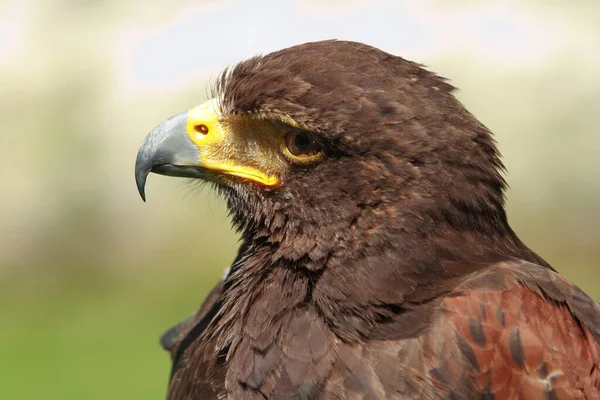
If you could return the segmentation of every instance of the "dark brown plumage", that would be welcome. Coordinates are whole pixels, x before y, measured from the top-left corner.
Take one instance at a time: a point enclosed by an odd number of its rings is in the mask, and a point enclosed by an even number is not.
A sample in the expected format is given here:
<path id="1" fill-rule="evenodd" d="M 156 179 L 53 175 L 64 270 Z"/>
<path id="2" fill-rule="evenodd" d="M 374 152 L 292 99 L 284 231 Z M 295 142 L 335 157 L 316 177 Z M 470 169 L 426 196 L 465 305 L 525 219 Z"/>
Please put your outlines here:
<path id="1" fill-rule="evenodd" d="M 315 134 L 324 157 L 308 164 L 292 164 L 278 171 L 282 184 L 269 188 L 239 178 L 209 176 L 227 199 L 235 226 L 242 232 L 242 246 L 227 278 L 216 286 L 197 316 L 170 331 L 163 341 L 175 359 L 168 399 L 582 399 L 600 399 L 600 306 L 524 245 L 509 227 L 504 209 L 502 163 L 490 132 L 454 98 L 452 85 L 419 65 L 357 42 L 325 41 L 297 46 L 242 62 L 225 73 L 215 89 L 223 122 L 240 118 L 289 122 Z"/>

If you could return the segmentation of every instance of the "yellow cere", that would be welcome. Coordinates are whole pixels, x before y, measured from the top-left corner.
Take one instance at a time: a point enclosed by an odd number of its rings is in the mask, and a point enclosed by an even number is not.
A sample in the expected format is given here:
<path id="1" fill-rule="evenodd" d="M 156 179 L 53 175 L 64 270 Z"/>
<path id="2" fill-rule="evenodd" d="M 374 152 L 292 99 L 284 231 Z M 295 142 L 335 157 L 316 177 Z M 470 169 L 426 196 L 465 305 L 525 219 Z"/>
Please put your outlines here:
<path id="1" fill-rule="evenodd" d="M 216 99 L 212 99 L 189 110 L 186 126 L 186 131 L 191 140 L 198 148 L 200 152 L 200 165 L 204 168 L 254 181 L 266 186 L 278 186 L 280 182 L 276 175 L 269 175 L 253 167 L 239 161 L 244 158 L 236 154 L 236 138 L 220 119 L 220 110 Z"/>

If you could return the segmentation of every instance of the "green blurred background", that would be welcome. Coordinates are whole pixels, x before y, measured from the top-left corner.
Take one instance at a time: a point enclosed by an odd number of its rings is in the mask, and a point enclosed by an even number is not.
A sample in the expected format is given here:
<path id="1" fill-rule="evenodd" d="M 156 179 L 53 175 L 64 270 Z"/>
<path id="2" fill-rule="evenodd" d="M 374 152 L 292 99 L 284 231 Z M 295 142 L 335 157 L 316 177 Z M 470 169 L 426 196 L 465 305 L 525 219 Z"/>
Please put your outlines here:
<path id="1" fill-rule="evenodd" d="M 325 1 L 163 1 L 17 0 L 0 3 L 0 246 L 0 399 L 163 399 L 171 362 L 157 344 L 162 331 L 196 310 L 207 291 L 234 257 L 237 237 L 230 229 L 222 201 L 207 189 L 198 190 L 178 179 L 151 176 L 147 187 L 148 203 L 144 204 L 137 195 L 133 177 L 135 154 L 145 134 L 162 119 L 205 101 L 209 82 L 224 66 L 249 56 L 311 40 L 331 38 L 358 40 L 426 64 L 461 88 L 458 96 L 477 117 L 495 132 L 508 169 L 510 221 L 523 240 L 593 296 L 600 299 L 598 259 L 600 255 L 600 24 L 600 1 L 587 1 Z"/>

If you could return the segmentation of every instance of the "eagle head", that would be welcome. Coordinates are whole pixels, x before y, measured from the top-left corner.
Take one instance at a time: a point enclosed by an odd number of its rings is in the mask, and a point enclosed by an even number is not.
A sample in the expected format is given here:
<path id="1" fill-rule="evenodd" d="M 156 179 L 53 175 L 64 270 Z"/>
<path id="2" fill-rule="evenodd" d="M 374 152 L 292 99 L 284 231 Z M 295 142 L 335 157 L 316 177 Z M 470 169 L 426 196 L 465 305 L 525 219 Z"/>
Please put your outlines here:
<path id="1" fill-rule="evenodd" d="M 269 245 L 272 263 L 280 259 L 312 269 L 320 269 L 336 260 L 358 258 L 395 249 L 395 254 L 418 245 L 424 255 L 452 250 L 457 231 L 464 233 L 460 240 L 480 243 L 478 249 L 497 247 L 497 243 L 512 235 L 504 210 L 502 164 L 490 132 L 457 101 L 449 83 L 415 63 L 360 43 L 340 41 L 323 41 L 303 44 L 241 62 L 222 73 L 213 90 L 214 98 L 160 124 L 147 136 L 138 153 L 136 165 L 136 180 L 142 198 L 147 175 L 151 172 L 210 181 L 226 197 L 235 225 L 247 240 Z"/>

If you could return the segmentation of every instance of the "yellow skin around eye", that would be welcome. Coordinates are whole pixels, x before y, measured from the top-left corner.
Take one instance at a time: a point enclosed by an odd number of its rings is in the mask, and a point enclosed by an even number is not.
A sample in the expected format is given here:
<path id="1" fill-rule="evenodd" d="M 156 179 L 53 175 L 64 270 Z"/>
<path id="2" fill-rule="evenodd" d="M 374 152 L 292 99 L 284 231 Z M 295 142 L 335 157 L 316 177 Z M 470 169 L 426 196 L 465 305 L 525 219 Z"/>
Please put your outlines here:
<path id="1" fill-rule="evenodd" d="M 277 125 L 260 120 L 249 118 L 235 117 L 227 121 L 222 121 L 219 116 L 220 112 L 216 101 L 212 100 L 189 110 L 186 131 L 189 137 L 199 150 L 201 167 L 221 173 L 248 179 L 269 187 L 274 187 L 280 185 L 280 178 L 289 167 L 280 151 L 279 142 L 281 131 Z M 207 127 L 207 134 L 198 128 L 201 124 Z"/>
<path id="2" fill-rule="evenodd" d="M 268 187 L 275 187 L 281 185 L 281 178 L 289 169 L 289 162 L 300 163 L 309 163 L 317 160 L 324 156 L 322 152 L 308 156 L 297 156 L 291 153 L 287 147 L 285 137 L 290 131 L 290 124 L 283 124 L 264 119 L 239 116 L 234 116 L 225 120 L 221 119 L 217 101 L 213 99 L 189 110 L 186 125 L 186 133 L 199 150 L 200 167 L 220 173 L 244 178 Z M 294 121 L 292 129 L 298 129 Z"/>

